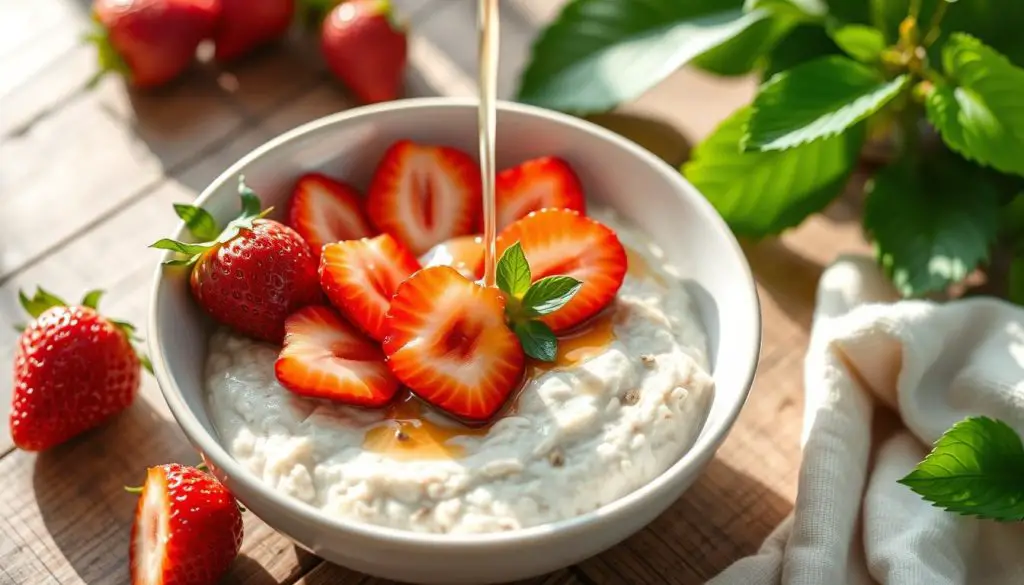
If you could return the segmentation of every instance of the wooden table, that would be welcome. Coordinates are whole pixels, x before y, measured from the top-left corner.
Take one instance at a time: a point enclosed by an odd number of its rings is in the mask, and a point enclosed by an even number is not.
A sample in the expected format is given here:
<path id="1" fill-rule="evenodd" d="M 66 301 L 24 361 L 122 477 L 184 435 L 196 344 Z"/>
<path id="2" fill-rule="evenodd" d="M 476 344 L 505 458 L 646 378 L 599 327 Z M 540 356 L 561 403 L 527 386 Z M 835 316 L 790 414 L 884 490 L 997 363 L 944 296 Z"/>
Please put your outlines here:
<path id="1" fill-rule="evenodd" d="M 292 40 L 222 71 L 209 64 L 199 65 L 179 84 L 144 96 L 128 92 L 118 78 L 108 78 L 90 92 L 82 88 L 93 70 L 93 51 L 77 40 L 88 24 L 88 0 L 0 0 L 0 348 L 4 361 L 11 363 L 16 333 L 7 325 L 24 320 L 15 293 L 38 283 L 74 299 L 90 288 L 106 288 L 105 312 L 143 325 L 157 253 L 145 247 L 176 225 L 170 204 L 192 199 L 223 169 L 260 143 L 303 122 L 353 106 L 351 99 L 324 71 L 313 49 Z M 701 583 L 742 555 L 750 554 L 792 507 L 800 458 L 801 370 L 817 276 L 838 251 L 865 249 L 854 212 L 841 204 L 782 237 L 745 246 L 759 281 L 764 317 L 764 342 L 757 382 L 736 427 L 698 483 L 650 527 L 600 556 L 531 582 L 552 584 Z M 0 584 L 127 584 L 127 552 L 135 499 L 120 487 L 141 482 L 146 465 L 197 459 L 165 407 L 153 378 L 146 378 L 139 402 L 105 427 L 39 456 L 12 448 L 6 422 L 12 380 L 0 376 L 3 423 L 0 436 Z M 603 123 L 635 137 L 674 163 L 685 153 L 685 137 L 696 141 L 752 93 L 752 79 L 721 80 L 684 70 Z M 395 5 L 413 25 L 407 95 L 475 95 L 475 3 L 471 0 L 401 0 Z M 247 512 L 243 547 L 226 583 L 335 584 L 382 583 L 311 557 Z M 509 98 L 536 29 L 554 14 L 557 4 L 546 0 L 504 1 L 500 95 Z"/>

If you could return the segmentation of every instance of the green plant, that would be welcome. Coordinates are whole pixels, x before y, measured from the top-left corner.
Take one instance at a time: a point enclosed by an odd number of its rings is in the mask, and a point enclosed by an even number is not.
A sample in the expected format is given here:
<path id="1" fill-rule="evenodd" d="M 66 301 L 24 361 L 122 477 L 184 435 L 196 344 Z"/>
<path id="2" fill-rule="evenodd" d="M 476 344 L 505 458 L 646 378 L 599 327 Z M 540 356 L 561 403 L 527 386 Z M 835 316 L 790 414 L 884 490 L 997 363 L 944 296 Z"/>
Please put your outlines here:
<path id="1" fill-rule="evenodd" d="M 519 85 L 518 100 L 580 115 L 607 110 L 638 96 L 687 62 L 722 76 L 761 71 L 762 83 L 752 103 L 731 115 L 699 146 L 681 171 L 712 202 L 737 234 L 756 238 L 780 233 L 819 211 L 842 192 L 856 168 L 873 174 L 865 185 L 864 230 L 874 242 L 879 263 L 904 296 L 920 296 L 944 290 L 986 264 L 997 241 L 1007 243 L 1014 253 L 1008 296 L 1024 303 L 1024 68 L 1023 2 L 990 0 L 571 0 L 537 39 Z M 889 154 L 878 168 L 862 163 L 868 145 L 885 145 Z"/>

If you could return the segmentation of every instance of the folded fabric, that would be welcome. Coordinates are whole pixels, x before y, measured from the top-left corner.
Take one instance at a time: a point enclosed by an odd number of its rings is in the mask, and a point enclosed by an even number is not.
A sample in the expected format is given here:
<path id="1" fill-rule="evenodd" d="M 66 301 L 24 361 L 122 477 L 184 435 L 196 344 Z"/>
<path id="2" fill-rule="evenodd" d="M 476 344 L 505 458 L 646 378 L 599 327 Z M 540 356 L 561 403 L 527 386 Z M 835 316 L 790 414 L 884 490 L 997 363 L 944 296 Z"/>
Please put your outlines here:
<path id="1" fill-rule="evenodd" d="M 802 440 L 803 454 L 795 510 L 766 540 L 758 553 L 738 561 L 710 581 L 710 585 L 859 585 L 863 584 L 918 585 L 1024 585 L 1024 524 L 998 522 L 953 514 L 932 506 L 897 480 L 907 475 L 950 426 L 968 416 L 983 415 L 1002 420 L 1019 432 L 1024 431 L 1024 309 L 992 298 L 970 298 L 942 304 L 920 301 L 899 301 L 871 259 L 844 256 L 826 270 L 819 283 L 814 322 L 805 363 L 805 411 Z"/>

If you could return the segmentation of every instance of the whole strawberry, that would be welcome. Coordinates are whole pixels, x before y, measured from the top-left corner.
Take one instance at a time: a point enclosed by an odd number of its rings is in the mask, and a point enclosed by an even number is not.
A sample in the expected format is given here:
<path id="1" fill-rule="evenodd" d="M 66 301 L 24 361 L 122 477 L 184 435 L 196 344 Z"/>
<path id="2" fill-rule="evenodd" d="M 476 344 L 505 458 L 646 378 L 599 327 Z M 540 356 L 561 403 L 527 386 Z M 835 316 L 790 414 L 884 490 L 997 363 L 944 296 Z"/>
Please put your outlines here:
<path id="1" fill-rule="evenodd" d="M 231 493 L 212 476 L 196 468 L 177 464 L 165 464 L 148 469 L 146 481 L 142 488 L 129 490 L 140 494 L 132 528 L 129 554 L 132 585 L 212 585 L 222 577 L 238 553 L 243 535 L 243 525 L 239 507 Z"/>
<path id="2" fill-rule="evenodd" d="M 229 62 L 246 54 L 260 46 L 282 37 L 287 31 L 291 23 L 295 9 L 295 0 L 220 0 L 221 11 L 219 20 L 213 37 L 215 46 L 215 60 L 222 62 Z"/>
<path id="3" fill-rule="evenodd" d="M 102 292 L 93 290 L 79 305 L 70 306 L 58 297 L 39 288 L 32 298 L 20 293 L 21 304 L 34 319 L 22 332 L 15 350 L 13 400 L 9 422 L 12 439 L 19 448 L 30 451 L 46 450 L 100 425 L 132 404 L 140 383 L 140 359 L 131 343 L 134 332 L 132 325 L 103 317 L 95 310 Z"/>
<path id="4" fill-rule="evenodd" d="M 394 24 L 389 2 L 385 0 L 350 0 L 335 7 L 328 13 L 321 26 L 321 51 L 328 67 L 360 100 L 366 103 L 373 103 L 395 99 L 399 96 L 407 60 L 407 33 Z"/>
<path id="5" fill-rule="evenodd" d="M 190 205 L 175 205 L 175 209 L 191 232 L 202 243 L 184 243 L 165 238 L 153 244 L 155 248 L 175 251 L 187 255 L 187 259 L 169 260 L 166 264 L 191 266 L 190 285 L 194 297 L 210 316 L 244 334 L 261 340 L 278 343 L 283 340 L 285 318 L 300 307 L 320 301 L 322 297 L 317 271 L 319 258 L 314 257 L 305 241 L 292 229 L 278 222 L 263 218 L 271 209 L 263 210 L 259 199 L 240 177 L 239 188 L 242 204 L 242 214 L 221 230 L 212 216 L 201 208 Z"/>
<path id="6" fill-rule="evenodd" d="M 87 37 L 97 45 L 100 68 L 98 75 L 111 71 L 124 75 L 131 85 L 140 88 L 149 88 L 165 84 L 179 76 L 193 62 L 198 45 L 212 34 L 217 21 L 219 0 L 94 0 L 92 8 L 94 20 L 99 24 L 99 30 Z"/>

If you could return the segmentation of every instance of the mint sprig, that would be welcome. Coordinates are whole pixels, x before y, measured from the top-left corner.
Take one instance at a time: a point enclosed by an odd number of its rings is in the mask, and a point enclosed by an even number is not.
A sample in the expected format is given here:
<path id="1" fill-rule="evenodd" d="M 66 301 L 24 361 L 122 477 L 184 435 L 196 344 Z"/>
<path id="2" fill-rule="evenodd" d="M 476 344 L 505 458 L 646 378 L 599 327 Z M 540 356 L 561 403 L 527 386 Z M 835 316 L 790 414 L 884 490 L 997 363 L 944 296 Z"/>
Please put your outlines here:
<path id="1" fill-rule="evenodd" d="M 506 315 L 512 330 L 518 337 L 525 353 L 532 358 L 546 362 L 554 361 L 557 354 L 557 338 L 549 326 L 538 318 L 552 313 L 564 307 L 582 287 L 583 282 L 568 276 L 548 276 L 533 282 L 530 268 L 520 243 L 516 242 L 504 251 L 496 266 L 496 285 L 506 296 Z"/>
<path id="2" fill-rule="evenodd" d="M 964 419 L 953 426 L 937 441 L 928 456 L 909 474 L 898 481 L 938 507 L 951 512 L 1001 521 L 1024 521 L 1024 445 L 1015 431 L 1005 423 L 982 416 Z"/>

